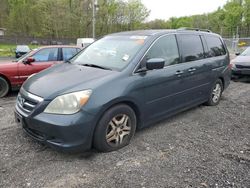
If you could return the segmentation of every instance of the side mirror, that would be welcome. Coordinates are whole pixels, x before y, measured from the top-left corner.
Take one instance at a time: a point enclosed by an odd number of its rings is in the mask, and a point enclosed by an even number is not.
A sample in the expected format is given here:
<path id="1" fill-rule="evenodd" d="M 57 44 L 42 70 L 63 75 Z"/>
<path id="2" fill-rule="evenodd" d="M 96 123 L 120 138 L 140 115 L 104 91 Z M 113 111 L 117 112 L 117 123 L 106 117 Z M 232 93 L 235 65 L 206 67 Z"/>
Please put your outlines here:
<path id="1" fill-rule="evenodd" d="M 32 64 L 30 63 L 35 62 L 35 59 L 33 57 L 29 57 L 27 58 L 22 62 L 25 64 Z"/>
<path id="2" fill-rule="evenodd" d="M 163 68 L 165 64 L 165 60 L 161 58 L 153 58 L 148 60 L 147 59 L 146 66 L 147 70 L 161 69 Z"/>
<path id="3" fill-rule="evenodd" d="M 240 55 L 240 52 L 236 52 L 235 55 L 238 56 Z"/>

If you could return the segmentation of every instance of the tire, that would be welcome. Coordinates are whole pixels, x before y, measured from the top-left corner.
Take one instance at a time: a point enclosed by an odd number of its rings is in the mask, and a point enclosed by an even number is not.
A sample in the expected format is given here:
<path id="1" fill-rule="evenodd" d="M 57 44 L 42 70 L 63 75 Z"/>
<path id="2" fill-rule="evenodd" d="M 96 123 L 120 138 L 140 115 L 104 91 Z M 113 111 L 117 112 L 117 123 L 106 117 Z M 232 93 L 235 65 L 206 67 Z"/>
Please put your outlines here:
<path id="1" fill-rule="evenodd" d="M 7 80 L 1 77 L 0 78 L 0 98 L 1 98 L 7 95 L 9 91 L 10 87 L 7 81 L 5 81 Z"/>
<path id="2" fill-rule="evenodd" d="M 223 84 L 221 80 L 219 78 L 214 84 L 210 92 L 209 99 L 205 104 L 209 106 L 215 106 L 219 104 L 223 90 Z"/>
<path id="3" fill-rule="evenodd" d="M 134 135 L 136 128 L 136 116 L 133 110 L 128 106 L 124 104 L 120 104 L 120 105 L 115 106 L 106 111 L 100 120 L 96 128 L 94 133 L 93 144 L 96 149 L 101 152 L 108 152 L 117 150 L 129 144 L 131 139 Z"/>

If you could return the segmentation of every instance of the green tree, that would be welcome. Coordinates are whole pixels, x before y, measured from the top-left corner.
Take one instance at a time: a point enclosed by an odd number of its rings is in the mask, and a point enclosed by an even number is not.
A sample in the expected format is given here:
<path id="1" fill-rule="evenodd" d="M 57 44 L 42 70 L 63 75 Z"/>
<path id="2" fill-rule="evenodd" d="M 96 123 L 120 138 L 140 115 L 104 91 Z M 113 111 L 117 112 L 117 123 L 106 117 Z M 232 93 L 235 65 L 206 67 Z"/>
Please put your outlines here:
<path id="1" fill-rule="evenodd" d="M 233 1 L 229 1 L 224 7 L 225 15 L 224 24 L 226 28 L 227 29 L 228 29 L 231 35 L 236 34 L 236 31 L 237 27 L 241 27 L 242 22 L 242 18 L 243 10 L 242 1 L 238 0 L 231 0 Z"/>
<path id="2" fill-rule="evenodd" d="M 246 28 L 246 33 L 244 34 L 249 35 L 250 31 L 250 0 L 245 0 L 244 6 L 243 9 L 243 18 L 244 22 L 243 23 Z"/>

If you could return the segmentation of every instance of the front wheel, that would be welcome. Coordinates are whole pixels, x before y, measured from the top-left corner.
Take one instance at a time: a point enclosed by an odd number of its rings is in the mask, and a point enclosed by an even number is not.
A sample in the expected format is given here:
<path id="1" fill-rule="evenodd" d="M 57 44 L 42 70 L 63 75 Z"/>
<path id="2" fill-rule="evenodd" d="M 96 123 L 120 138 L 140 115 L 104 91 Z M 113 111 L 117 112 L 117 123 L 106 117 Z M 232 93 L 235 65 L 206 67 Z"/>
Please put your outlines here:
<path id="1" fill-rule="evenodd" d="M 208 106 L 214 106 L 218 104 L 219 104 L 223 90 L 223 85 L 221 80 L 219 80 L 221 79 L 217 80 L 214 84 L 210 94 L 209 99 L 206 103 Z"/>
<path id="2" fill-rule="evenodd" d="M 100 151 L 103 152 L 107 152 L 117 150 L 129 144 L 135 132 L 136 128 L 136 117 L 134 111 L 128 106 L 124 104 L 123 104 L 112 107 L 108 110 L 102 117 L 97 126 L 94 134 L 94 138 L 93 143 L 95 148 Z"/>

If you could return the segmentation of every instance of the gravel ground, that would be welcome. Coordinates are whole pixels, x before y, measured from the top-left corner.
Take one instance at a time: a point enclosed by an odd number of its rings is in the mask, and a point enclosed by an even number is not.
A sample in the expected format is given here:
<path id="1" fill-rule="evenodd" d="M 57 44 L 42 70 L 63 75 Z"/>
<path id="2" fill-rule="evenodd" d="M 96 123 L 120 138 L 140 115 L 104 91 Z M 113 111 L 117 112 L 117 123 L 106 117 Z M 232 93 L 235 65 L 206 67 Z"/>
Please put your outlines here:
<path id="1" fill-rule="evenodd" d="M 22 129 L 15 124 L 13 117 L 13 111 L 16 93 L 12 93 L 8 98 L 0 99 L 0 187 L 115 187 L 193 187 L 243 187 L 250 188 L 250 83 L 238 82 L 232 82 L 230 86 L 224 94 L 221 103 L 215 107 L 200 106 L 179 114 L 164 121 L 158 123 L 151 127 L 138 131 L 130 145 L 118 151 L 110 153 L 98 153 L 94 151 L 78 154 L 70 154 L 60 153 L 40 144 L 35 142 L 23 133 Z"/>

